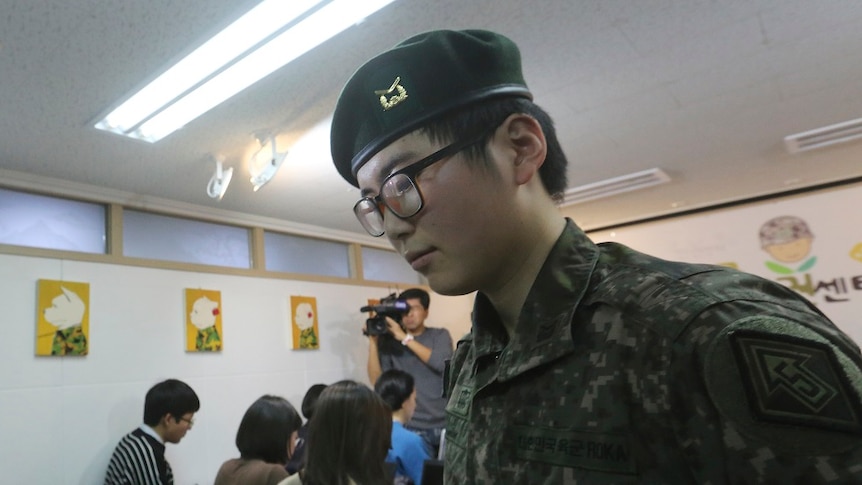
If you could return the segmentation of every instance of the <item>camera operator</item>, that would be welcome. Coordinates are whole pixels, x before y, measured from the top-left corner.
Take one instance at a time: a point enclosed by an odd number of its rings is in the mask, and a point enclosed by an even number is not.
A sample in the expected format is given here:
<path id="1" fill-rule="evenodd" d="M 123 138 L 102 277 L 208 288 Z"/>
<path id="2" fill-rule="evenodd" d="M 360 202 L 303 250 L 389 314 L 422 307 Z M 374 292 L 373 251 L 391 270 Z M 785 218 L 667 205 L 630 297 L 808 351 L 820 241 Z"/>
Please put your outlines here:
<path id="1" fill-rule="evenodd" d="M 406 427 L 418 433 L 429 445 L 434 457 L 439 447 L 441 432 L 445 425 L 445 409 L 446 401 L 443 397 L 443 375 L 446 360 L 450 359 L 453 352 L 452 340 L 448 330 L 441 328 L 429 328 L 425 326 L 430 300 L 429 294 L 425 290 L 414 288 L 403 291 L 398 299 L 407 303 L 409 310 L 402 318 L 402 326 L 392 318 L 385 317 L 389 333 L 380 336 L 369 334 L 369 355 L 367 369 L 369 378 L 373 386 L 383 371 L 394 369 L 405 371 L 414 378 L 417 397 L 417 406 L 413 417 Z"/>

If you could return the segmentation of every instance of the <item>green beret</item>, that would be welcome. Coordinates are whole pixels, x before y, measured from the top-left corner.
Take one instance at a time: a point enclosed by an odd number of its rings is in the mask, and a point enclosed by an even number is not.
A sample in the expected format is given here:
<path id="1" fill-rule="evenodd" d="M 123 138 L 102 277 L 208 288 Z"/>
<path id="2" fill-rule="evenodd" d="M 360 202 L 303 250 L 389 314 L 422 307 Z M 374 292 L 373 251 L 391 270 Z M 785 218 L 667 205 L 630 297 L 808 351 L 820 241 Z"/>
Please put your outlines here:
<path id="1" fill-rule="evenodd" d="M 333 117 L 331 132 L 331 151 L 336 168 L 345 180 L 358 187 L 356 174 L 360 167 L 378 152 L 399 138 L 456 109 L 493 97 L 510 96 L 532 98 L 522 75 L 519 49 L 511 40 L 499 34 L 481 30 L 450 31 L 442 30 L 419 34 L 404 41 L 367 62 L 355 72 L 340 94 Z"/>

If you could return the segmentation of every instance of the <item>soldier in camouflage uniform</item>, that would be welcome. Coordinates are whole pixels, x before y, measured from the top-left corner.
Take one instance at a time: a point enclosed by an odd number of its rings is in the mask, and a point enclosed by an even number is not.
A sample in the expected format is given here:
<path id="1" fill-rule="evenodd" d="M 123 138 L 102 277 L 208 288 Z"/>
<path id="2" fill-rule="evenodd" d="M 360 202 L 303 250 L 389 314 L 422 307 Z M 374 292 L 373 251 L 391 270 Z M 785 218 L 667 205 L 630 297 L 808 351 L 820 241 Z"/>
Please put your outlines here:
<path id="1" fill-rule="evenodd" d="M 548 115 L 534 104 L 522 76 L 518 48 L 506 37 L 486 31 L 436 31 L 413 37 L 366 63 L 354 74 L 340 95 L 332 123 L 332 153 L 338 173 L 363 192 L 353 211 L 370 235 L 386 234 L 395 249 L 441 294 L 465 294 L 477 290 L 471 333 L 460 342 L 450 365 L 445 471 L 448 484 L 791 483 L 862 483 L 862 357 L 857 346 L 806 300 L 781 285 L 724 267 L 668 262 L 617 244 L 594 245 L 572 221 L 561 218 L 554 202 L 566 188 L 566 162 Z"/>

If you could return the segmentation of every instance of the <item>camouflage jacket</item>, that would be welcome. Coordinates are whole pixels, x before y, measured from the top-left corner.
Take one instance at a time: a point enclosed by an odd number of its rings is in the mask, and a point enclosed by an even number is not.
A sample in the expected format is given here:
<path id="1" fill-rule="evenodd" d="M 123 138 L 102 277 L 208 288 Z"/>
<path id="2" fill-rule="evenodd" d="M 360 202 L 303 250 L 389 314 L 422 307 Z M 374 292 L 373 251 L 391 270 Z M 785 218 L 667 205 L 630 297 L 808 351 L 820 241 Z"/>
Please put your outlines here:
<path id="1" fill-rule="evenodd" d="M 481 292 L 476 298 L 472 333 L 459 343 L 451 363 L 448 393 L 445 470 L 447 484 L 612 484 L 837 483 L 862 483 L 862 358 L 856 345 L 812 306 L 784 286 L 723 267 L 667 262 L 616 244 L 595 245 L 570 221 L 533 284 L 511 338 L 507 338 L 495 310 Z"/>
<path id="2" fill-rule="evenodd" d="M 222 342 L 219 334 L 217 328 L 214 326 L 207 327 L 203 329 L 199 329 L 196 334 L 195 347 L 197 351 L 222 351 Z"/>
<path id="3" fill-rule="evenodd" d="M 88 347 L 86 335 L 84 333 L 82 325 L 76 325 L 65 329 L 56 331 L 53 339 L 51 355 L 88 355 Z"/>

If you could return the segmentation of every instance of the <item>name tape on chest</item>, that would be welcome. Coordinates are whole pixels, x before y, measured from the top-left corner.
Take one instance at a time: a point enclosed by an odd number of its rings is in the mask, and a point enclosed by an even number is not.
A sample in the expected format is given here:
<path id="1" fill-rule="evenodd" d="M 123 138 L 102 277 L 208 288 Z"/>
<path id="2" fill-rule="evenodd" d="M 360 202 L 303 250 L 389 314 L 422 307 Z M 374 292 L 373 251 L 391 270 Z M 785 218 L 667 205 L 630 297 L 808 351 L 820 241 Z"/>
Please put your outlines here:
<path id="1" fill-rule="evenodd" d="M 513 427 L 515 449 L 517 457 L 528 460 L 537 461 L 565 467 L 573 467 L 626 474 L 637 474 L 636 464 L 629 441 L 626 435 L 539 428 L 524 426 Z"/>

